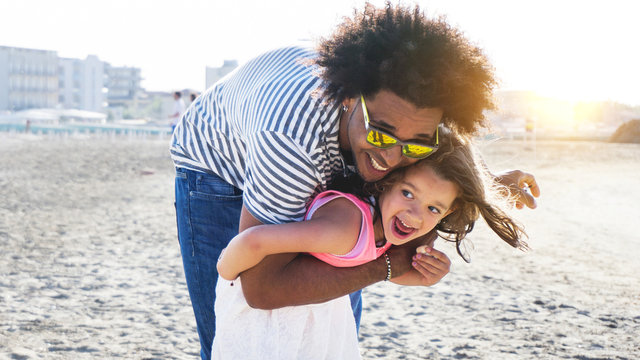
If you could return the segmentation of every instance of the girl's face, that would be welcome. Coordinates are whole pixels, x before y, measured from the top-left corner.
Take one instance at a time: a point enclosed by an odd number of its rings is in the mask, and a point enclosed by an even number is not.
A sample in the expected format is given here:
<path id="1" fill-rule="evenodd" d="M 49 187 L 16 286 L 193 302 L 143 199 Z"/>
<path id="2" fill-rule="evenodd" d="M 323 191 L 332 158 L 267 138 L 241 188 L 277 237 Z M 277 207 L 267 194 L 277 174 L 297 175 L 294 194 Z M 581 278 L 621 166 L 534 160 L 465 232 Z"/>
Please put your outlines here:
<path id="1" fill-rule="evenodd" d="M 438 176 L 430 166 L 421 166 L 419 167 L 410 167 L 405 173 L 404 177 L 391 187 L 388 191 L 384 191 L 379 198 L 382 224 L 386 240 L 394 245 L 400 245 L 412 240 L 429 232 L 437 225 L 439 221 L 453 211 L 451 207 L 458 194 L 458 189 L 457 185 Z"/>

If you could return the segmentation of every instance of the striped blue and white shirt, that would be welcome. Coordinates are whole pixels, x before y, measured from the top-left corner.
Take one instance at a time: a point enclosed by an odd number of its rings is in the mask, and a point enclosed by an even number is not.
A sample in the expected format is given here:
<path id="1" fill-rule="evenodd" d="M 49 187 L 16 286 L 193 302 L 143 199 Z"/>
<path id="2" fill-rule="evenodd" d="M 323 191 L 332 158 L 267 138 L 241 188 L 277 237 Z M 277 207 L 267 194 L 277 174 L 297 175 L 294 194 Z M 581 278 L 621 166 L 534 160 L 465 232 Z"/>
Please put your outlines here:
<path id="1" fill-rule="evenodd" d="M 340 152 L 338 139 L 340 104 L 327 102 L 321 93 L 325 85 L 318 75 L 318 68 L 309 61 L 317 55 L 313 50 L 300 47 L 288 47 L 265 53 L 238 68 L 202 94 L 188 109 L 175 129 L 170 150 L 174 164 L 178 167 L 214 174 L 244 191 L 243 202 L 252 215 L 265 224 L 281 223 L 302 220 L 307 203 L 313 195 L 322 190 L 335 174 L 344 171 L 344 164 Z"/>

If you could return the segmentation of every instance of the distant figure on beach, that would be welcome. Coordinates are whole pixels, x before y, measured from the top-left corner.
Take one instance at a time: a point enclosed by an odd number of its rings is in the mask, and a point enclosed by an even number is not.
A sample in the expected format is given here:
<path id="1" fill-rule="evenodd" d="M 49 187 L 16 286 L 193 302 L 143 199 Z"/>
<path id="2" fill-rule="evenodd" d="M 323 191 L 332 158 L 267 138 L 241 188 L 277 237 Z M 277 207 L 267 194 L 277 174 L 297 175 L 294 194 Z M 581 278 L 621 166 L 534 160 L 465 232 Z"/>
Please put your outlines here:
<path id="1" fill-rule="evenodd" d="M 193 91 L 190 95 L 190 102 L 193 103 L 199 94 L 197 93 L 193 93 Z"/>
<path id="2" fill-rule="evenodd" d="M 525 120 L 525 132 L 529 133 L 533 133 L 535 129 L 535 124 L 534 120 L 530 117 L 527 117 Z"/>
<path id="3" fill-rule="evenodd" d="M 292 46 L 269 51 L 249 61 L 230 76 L 216 83 L 198 98 L 202 105 L 189 107 L 175 129 L 170 150 L 176 169 L 175 188 L 178 234 L 185 274 L 199 334 L 202 359 L 209 359 L 215 328 L 214 300 L 218 274 L 215 266 L 222 250 L 238 232 L 257 225 L 286 223 L 303 220 L 308 202 L 338 176 L 353 172 L 367 182 L 376 182 L 395 170 L 415 163 L 437 144 L 437 128 L 441 124 L 463 136 L 474 134 L 487 125 L 484 111 L 492 107 L 493 71 L 483 52 L 443 19 L 428 19 L 419 8 L 388 4 L 380 8 L 367 4 L 340 25 L 330 37 L 321 41 L 316 49 Z M 362 305 L 360 289 L 385 279 L 390 266 L 394 278 L 419 267 L 447 269 L 428 281 L 434 283 L 448 273 L 447 258 L 424 257 L 415 261 L 416 248 L 423 245 L 433 246 L 434 233 L 387 250 L 388 261 L 371 261 L 353 268 L 333 267 L 317 259 L 290 253 L 270 255 L 257 265 L 242 273 L 242 289 L 248 306 L 265 309 L 324 302 L 350 293 L 356 330 L 359 326 Z M 537 185 L 533 175 L 517 170 L 494 174 L 495 180 L 509 186 L 517 203 L 536 207 L 534 196 L 522 190 L 528 186 L 536 197 Z M 360 103 L 366 101 L 368 116 Z"/>
<path id="4" fill-rule="evenodd" d="M 533 118 L 529 116 L 528 115 L 525 119 L 525 130 L 524 135 L 525 149 L 531 149 L 535 148 L 535 122 Z"/>
<path id="5" fill-rule="evenodd" d="M 357 175 L 351 176 L 344 191 L 359 192 L 359 196 L 335 190 L 325 191 L 316 196 L 309 206 L 302 222 L 256 226 L 246 230 L 234 237 L 219 259 L 217 267 L 220 275 L 216 289 L 216 335 L 213 342 L 212 359 L 360 359 L 358 337 L 348 295 L 320 304 L 303 305 L 272 310 L 251 309 L 244 300 L 239 274 L 256 265 L 270 254 L 306 252 L 331 265 L 338 267 L 351 267 L 377 260 L 387 264 L 386 279 L 400 285 L 431 285 L 439 280 L 437 273 L 447 273 L 450 263 L 445 254 L 430 247 L 420 247 L 413 258 L 434 257 L 441 260 L 437 265 L 444 267 L 436 271 L 430 266 L 418 266 L 399 276 L 393 275 L 387 252 L 391 246 L 398 246 L 425 235 L 435 228 L 442 237 L 454 241 L 461 256 L 460 243 L 473 228 L 475 222 L 481 215 L 493 231 L 511 246 L 524 250 L 528 247 L 521 239 L 524 234 L 522 228 L 501 209 L 497 200 L 499 191 L 485 188 L 485 184 L 490 184 L 482 164 L 476 162 L 472 147 L 444 129 L 440 134 L 438 151 L 428 152 L 430 156 L 408 167 L 398 169 L 377 183 L 363 185 Z"/>
<path id="6" fill-rule="evenodd" d="M 26 120 L 25 129 L 25 133 L 30 133 L 31 131 L 31 120 L 29 119 Z"/>
<path id="7" fill-rule="evenodd" d="M 171 121 L 170 124 L 173 132 L 177 124 L 185 110 L 185 105 L 181 92 L 177 91 L 173 93 L 174 101 L 174 105 L 172 114 L 170 116 Z"/>

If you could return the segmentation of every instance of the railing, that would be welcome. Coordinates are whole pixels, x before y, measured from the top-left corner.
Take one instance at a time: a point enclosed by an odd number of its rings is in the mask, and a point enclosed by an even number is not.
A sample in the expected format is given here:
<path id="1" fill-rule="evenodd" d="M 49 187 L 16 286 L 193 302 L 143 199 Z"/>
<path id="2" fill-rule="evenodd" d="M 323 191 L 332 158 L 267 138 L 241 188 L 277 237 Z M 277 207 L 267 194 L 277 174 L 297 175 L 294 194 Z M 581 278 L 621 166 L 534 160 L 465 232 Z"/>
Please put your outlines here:
<path id="1" fill-rule="evenodd" d="M 53 124 L 31 123 L 22 122 L 18 123 L 14 122 L 0 122 L 0 132 L 6 132 L 15 134 L 22 133 L 28 133 L 41 136 L 63 137 L 76 136 L 81 136 L 101 138 L 127 137 L 131 139 L 167 139 L 171 134 L 171 130 L 169 127 L 151 126 L 144 126 L 113 124 L 63 124 L 57 125 Z"/>

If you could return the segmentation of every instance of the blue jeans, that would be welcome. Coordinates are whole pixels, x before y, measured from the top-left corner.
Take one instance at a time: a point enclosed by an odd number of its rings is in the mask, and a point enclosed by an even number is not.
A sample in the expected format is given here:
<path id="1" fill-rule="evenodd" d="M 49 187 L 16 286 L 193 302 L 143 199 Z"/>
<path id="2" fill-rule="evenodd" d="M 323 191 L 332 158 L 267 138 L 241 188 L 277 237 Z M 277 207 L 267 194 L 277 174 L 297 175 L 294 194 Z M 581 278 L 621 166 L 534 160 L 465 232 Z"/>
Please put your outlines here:
<path id="1" fill-rule="evenodd" d="M 217 176 L 177 167 L 175 181 L 175 200 L 178 234 L 186 280 L 192 305 L 196 319 L 198 333 L 201 346 L 201 359 L 209 360 L 215 329 L 215 316 L 214 312 L 215 290 L 218 275 L 216 267 L 217 260 L 221 252 L 238 232 L 240 215 L 242 204 L 242 191 Z M 359 329 L 362 308 L 361 290 L 350 294 L 357 329 Z"/>

